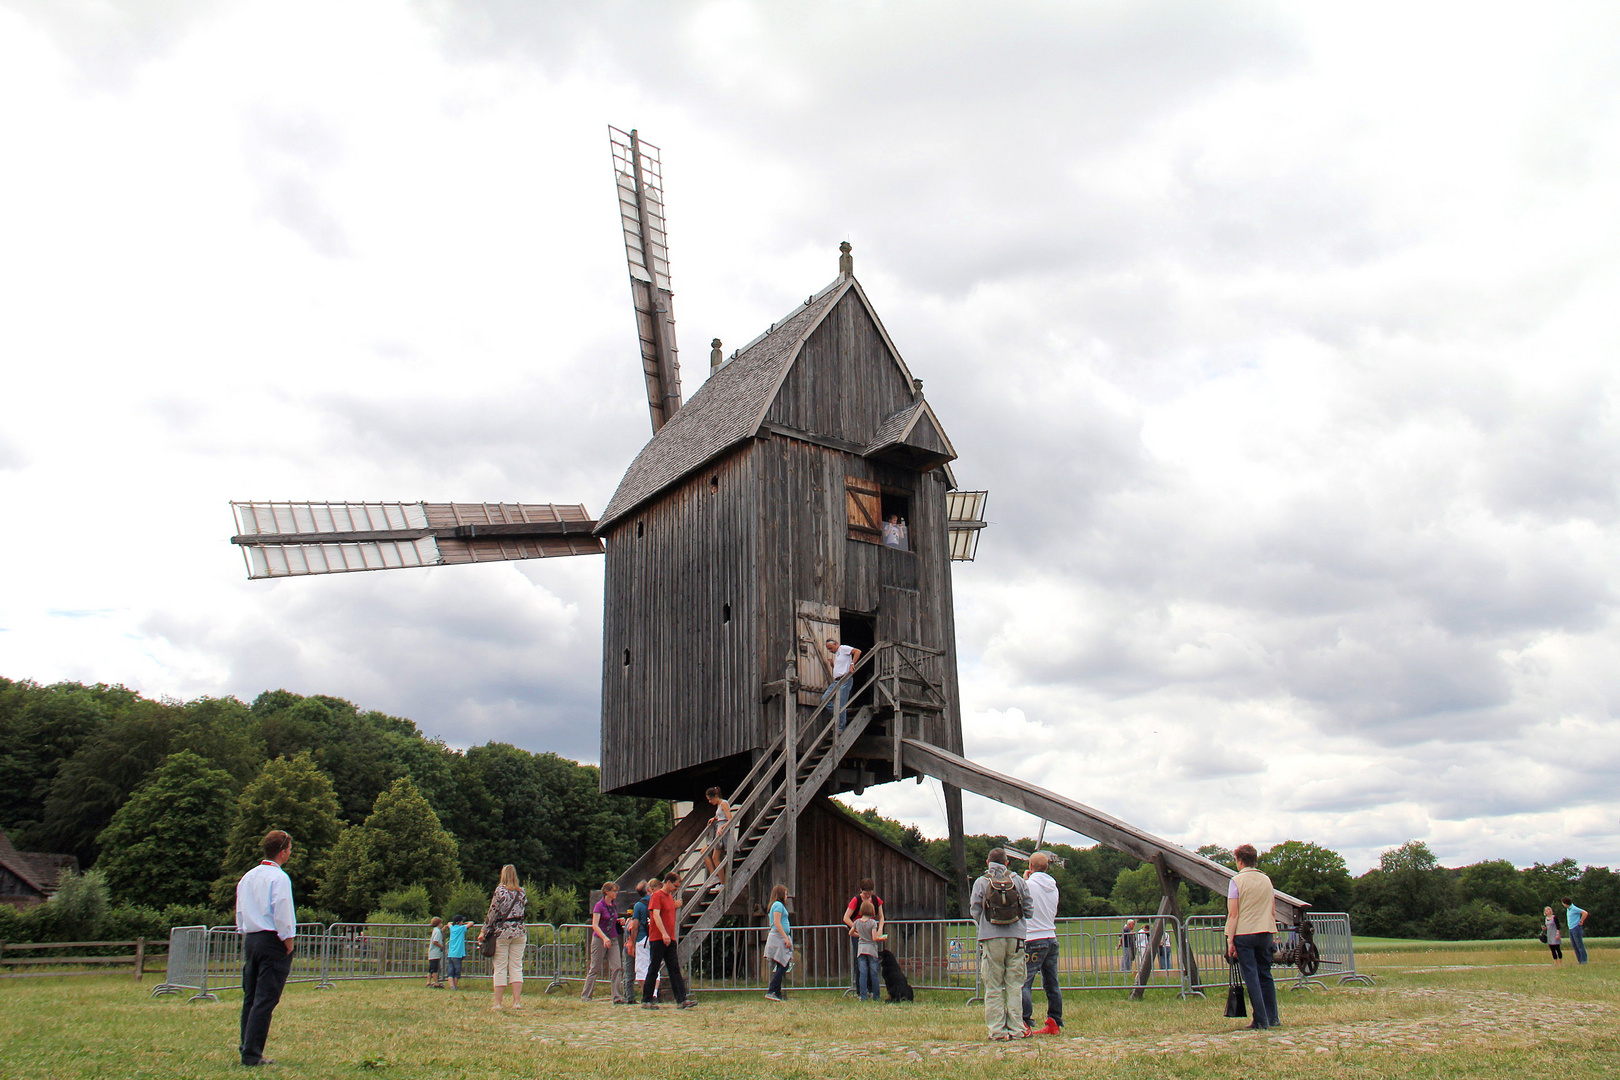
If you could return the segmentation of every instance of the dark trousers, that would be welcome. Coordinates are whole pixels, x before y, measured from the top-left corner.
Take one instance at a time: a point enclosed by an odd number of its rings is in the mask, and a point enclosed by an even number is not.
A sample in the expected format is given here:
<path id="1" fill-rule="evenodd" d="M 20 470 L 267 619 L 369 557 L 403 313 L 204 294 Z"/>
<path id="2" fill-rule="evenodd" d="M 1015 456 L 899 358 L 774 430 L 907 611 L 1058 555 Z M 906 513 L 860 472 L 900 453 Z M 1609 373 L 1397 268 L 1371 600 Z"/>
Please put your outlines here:
<path id="1" fill-rule="evenodd" d="M 1254 1027 L 1261 1028 L 1277 1026 L 1280 1022 L 1275 987 L 1272 975 L 1273 935 L 1269 933 L 1235 935 L 1233 940 L 1242 977 L 1250 999 Z"/>
<path id="2" fill-rule="evenodd" d="M 660 964 L 664 965 L 677 1002 L 684 1002 L 687 997 L 686 985 L 680 969 L 677 948 L 675 943 L 651 940 L 650 936 L 646 943 L 650 948 L 648 974 L 643 986 L 643 1003 L 654 1002 L 654 989 L 658 979 Z"/>
<path id="3" fill-rule="evenodd" d="M 781 995 L 784 978 L 788 970 L 786 966 L 775 961 L 770 961 L 772 968 L 772 972 L 767 992 L 772 995 L 777 996 Z"/>
<path id="4" fill-rule="evenodd" d="M 262 931 L 246 935 L 244 939 L 244 963 L 242 975 L 243 1000 L 239 1048 L 242 1063 L 248 1065 L 256 1064 L 261 1060 L 273 1012 L 280 999 L 291 969 L 292 955 L 274 931 Z"/>
<path id="5" fill-rule="evenodd" d="M 1026 974 L 1022 994 L 1022 1017 L 1025 1027 L 1032 1027 L 1033 1005 L 1033 986 L 1038 973 L 1041 977 L 1047 1005 L 1047 1015 L 1061 1027 L 1063 1002 L 1058 973 L 1058 943 L 1055 937 L 1026 942 Z"/>

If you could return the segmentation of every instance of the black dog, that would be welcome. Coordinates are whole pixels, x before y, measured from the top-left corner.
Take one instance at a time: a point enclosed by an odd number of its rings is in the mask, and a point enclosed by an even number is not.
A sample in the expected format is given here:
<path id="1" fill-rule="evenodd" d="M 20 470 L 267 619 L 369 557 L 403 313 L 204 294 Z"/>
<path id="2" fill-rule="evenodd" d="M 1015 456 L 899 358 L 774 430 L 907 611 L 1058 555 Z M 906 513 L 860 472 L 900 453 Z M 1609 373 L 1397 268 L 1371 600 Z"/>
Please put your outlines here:
<path id="1" fill-rule="evenodd" d="M 878 952 L 882 978 L 888 994 L 887 1001 L 892 1003 L 902 1001 L 909 1002 L 914 1000 L 914 991 L 891 950 L 885 949 Z"/>

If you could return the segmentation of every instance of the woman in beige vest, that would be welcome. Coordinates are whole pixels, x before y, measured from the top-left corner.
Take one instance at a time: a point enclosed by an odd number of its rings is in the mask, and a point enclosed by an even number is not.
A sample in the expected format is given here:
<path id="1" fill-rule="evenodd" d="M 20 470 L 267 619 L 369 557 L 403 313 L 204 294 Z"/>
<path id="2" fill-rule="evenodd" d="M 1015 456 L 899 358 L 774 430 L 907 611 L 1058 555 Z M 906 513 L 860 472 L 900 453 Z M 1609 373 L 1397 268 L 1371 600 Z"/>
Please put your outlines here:
<path id="1" fill-rule="evenodd" d="M 1268 876 L 1256 869 L 1257 851 L 1252 845 L 1242 844 L 1233 853 L 1240 869 L 1228 886 L 1228 914 L 1225 928 L 1229 958 L 1238 964 L 1251 1002 L 1253 1019 L 1250 1028 L 1264 1030 L 1279 1025 L 1277 999 L 1271 969 L 1275 929 L 1273 886 Z"/>

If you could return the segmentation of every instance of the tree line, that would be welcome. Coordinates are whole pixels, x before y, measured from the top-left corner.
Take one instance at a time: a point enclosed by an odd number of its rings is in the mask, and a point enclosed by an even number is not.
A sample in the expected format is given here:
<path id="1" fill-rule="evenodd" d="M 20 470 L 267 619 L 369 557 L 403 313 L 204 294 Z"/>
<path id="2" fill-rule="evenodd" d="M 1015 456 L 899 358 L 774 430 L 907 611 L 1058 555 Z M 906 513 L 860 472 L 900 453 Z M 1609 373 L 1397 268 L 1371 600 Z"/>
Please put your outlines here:
<path id="1" fill-rule="evenodd" d="M 671 827 L 669 807 L 662 801 L 601 794 L 595 767 L 493 741 L 461 752 L 425 735 L 409 720 L 361 709 L 342 699 L 270 690 L 246 704 L 236 699 L 151 700 L 123 687 L 61 683 L 47 686 L 0 678 L 0 823 L 19 849 L 74 853 L 87 873 L 68 882 L 62 900 L 18 916 L 0 907 L 0 940 L 106 937 L 160 936 L 168 925 L 229 921 L 236 878 L 258 860 L 258 841 L 270 828 L 286 828 L 296 840 L 288 867 L 304 917 L 312 921 L 398 920 L 459 913 L 478 919 L 501 865 L 516 864 L 531 893 L 531 909 L 542 922 L 576 918 L 590 890 L 619 873 Z M 1519 869 L 1503 859 L 1447 869 L 1417 840 L 1385 852 L 1378 868 L 1352 880 L 1341 855 L 1312 842 L 1289 840 L 1262 853 L 1261 864 L 1279 888 L 1325 911 L 1349 911 L 1359 934 L 1450 939 L 1531 937 L 1545 907 L 1566 894 L 1591 911 L 1593 935 L 1620 933 L 1620 874 L 1566 860 Z M 1044 844 L 1065 862 L 1056 868 L 1062 916 L 1140 914 L 1157 910 L 1160 889 L 1154 868 L 1108 848 Z M 949 843 L 869 811 L 852 815 L 907 851 L 951 874 Z M 1194 884 L 1180 886 L 1183 911 L 1220 914 L 1225 900 Z M 966 838 L 970 867 L 1009 837 L 978 835 Z M 1200 853 L 1232 866 L 1229 852 L 1207 845 Z"/>

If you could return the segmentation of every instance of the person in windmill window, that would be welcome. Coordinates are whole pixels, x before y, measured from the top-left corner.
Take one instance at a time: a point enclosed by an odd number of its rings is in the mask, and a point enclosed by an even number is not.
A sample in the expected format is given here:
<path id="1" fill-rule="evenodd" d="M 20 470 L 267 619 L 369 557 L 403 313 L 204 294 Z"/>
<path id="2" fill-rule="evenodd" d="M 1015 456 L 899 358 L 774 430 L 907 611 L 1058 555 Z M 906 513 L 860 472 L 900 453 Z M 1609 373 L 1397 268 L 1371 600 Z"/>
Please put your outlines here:
<path id="1" fill-rule="evenodd" d="M 714 841 L 705 854 L 705 861 L 708 869 L 712 892 L 721 892 L 727 880 L 735 845 L 735 832 L 732 819 L 734 813 L 729 803 L 723 796 L 721 789 L 717 786 L 708 788 L 705 794 L 707 801 L 716 808 L 712 829 Z"/>
<path id="2" fill-rule="evenodd" d="M 842 732 L 847 724 L 847 709 L 851 679 L 850 674 L 862 655 L 862 650 L 846 645 L 840 645 L 836 639 L 828 638 L 825 642 L 826 650 L 832 655 L 831 680 L 819 704 L 823 705 L 836 694 L 837 698 L 837 731 Z"/>
<path id="3" fill-rule="evenodd" d="M 891 514 L 882 526 L 881 535 L 882 545 L 903 550 L 909 550 L 909 539 L 907 526 L 902 518 L 897 514 Z"/>

